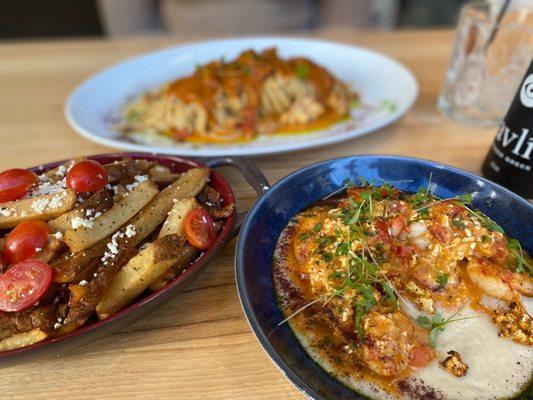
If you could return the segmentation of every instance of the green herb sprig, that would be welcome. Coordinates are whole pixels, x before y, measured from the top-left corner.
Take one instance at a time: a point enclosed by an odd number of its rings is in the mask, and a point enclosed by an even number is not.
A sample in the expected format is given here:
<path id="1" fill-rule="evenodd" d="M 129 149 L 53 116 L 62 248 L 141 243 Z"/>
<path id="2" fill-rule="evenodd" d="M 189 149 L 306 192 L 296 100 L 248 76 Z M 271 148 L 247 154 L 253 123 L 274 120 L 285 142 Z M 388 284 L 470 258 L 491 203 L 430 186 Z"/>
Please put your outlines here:
<path id="1" fill-rule="evenodd" d="M 438 312 L 431 318 L 425 315 L 420 315 L 414 320 L 420 327 L 429 331 L 429 343 L 431 347 L 436 348 L 437 333 L 444 331 L 446 326 L 451 323 L 469 319 L 478 318 L 478 316 L 473 316 L 458 318 L 454 318 L 462 309 L 464 306 L 451 316 L 452 317 L 445 318 Z"/>

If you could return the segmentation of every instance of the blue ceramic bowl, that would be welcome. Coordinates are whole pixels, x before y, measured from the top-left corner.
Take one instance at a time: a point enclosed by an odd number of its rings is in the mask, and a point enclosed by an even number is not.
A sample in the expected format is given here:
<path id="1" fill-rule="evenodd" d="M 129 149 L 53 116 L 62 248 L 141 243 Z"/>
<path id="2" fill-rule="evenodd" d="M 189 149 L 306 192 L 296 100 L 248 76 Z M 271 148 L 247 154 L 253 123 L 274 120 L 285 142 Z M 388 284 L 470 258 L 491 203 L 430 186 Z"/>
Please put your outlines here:
<path id="1" fill-rule="evenodd" d="M 425 160 L 397 156 L 375 155 L 362 155 L 329 160 L 300 169 L 278 182 L 259 199 L 250 211 L 242 227 L 236 250 L 236 276 L 239 294 L 245 314 L 262 347 L 277 366 L 304 394 L 314 399 L 359 399 L 363 398 L 334 379 L 309 357 L 286 323 L 274 331 L 283 316 L 276 302 L 271 275 L 271 264 L 273 252 L 278 237 L 290 218 L 316 201 L 341 188 L 347 178 L 357 181 L 360 176 L 368 180 L 379 179 L 390 181 L 412 180 L 394 185 L 403 191 L 414 192 L 421 186 L 427 186 L 430 173 L 433 193 L 443 199 L 467 193 L 476 193 L 473 204 L 501 225 L 509 235 L 520 240 L 525 250 L 533 254 L 533 205 L 505 188 L 465 171 L 456 168 Z"/>

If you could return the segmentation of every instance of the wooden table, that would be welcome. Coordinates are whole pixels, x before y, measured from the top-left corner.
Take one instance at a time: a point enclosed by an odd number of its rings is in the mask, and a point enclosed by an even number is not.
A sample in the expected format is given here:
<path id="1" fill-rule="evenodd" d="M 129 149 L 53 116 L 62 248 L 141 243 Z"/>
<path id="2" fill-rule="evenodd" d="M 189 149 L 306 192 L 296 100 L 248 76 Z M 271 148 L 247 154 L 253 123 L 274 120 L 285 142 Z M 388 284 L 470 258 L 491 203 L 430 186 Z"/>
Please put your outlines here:
<path id="1" fill-rule="evenodd" d="M 231 243 L 213 261 L 200 278 L 181 295 L 160 309 L 124 331 L 57 359 L 5 368 L 0 371 L 0 399 L 41 399 L 62 398 L 83 399 L 295 399 L 303 397 L 271 363 L 255 339 L 244 317 L 235 289 L 233 254 L 235 243 Z M 95 72 L 127 57 L 184 41 L 167 37 L 145 37 L 119 41 L 77 40 L 58 42 L 0 43 L 0 170 L 13 167 L 25 167 L 64 158 L 106 152 L 110 150 L 82 139 L 68 126 L 63 115 L 63 105 L 67 95 L 79 82 Z M 372 135 L 329 147 L 292 154 L 260 158 L 255 161 L 273 183 L 298 168 L 328 158 L 365 153 L 390 153 L 427 158 L 477 172 L 496 130 L 492 128 L 474 128 L 455 123 L 443 117 L 436 109 L 436 102 L 452 46 L 452 31 L 425 31 L 420 32 L 371 33 L 339 32 L 321 33 L 320 37 L 372 48 L 393 56 L 410 67 L 420 82 L 420 95 L 413 109 L 399 122 Z M 254 196 L 252 190 L 232 171 L 222 170 L 234 185 L 242 208 L 252 203 Z"/>

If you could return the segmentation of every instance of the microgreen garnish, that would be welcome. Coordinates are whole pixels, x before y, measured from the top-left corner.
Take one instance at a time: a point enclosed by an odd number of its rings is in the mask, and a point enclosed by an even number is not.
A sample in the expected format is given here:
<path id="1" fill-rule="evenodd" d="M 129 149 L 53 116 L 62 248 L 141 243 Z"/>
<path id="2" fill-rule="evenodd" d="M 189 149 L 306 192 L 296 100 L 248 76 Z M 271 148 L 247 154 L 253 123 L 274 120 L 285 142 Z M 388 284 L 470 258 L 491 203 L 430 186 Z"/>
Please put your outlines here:
<path id="1" fill-rule="evenodd" d="M 414 321 L 422 328 L 429 331 L 429 343 L 431 347 L 436 348 L 436 341 L 438 332 L 444 331 L 446 326 L 450 323 L 469 319 L 478 318 L 478 316 L 473 316 L 458 318 L 454 317 L 464 308 L 465 304 L 456 311 L 451 317 L 445 318 L 438 312 L 431 318 L 425 315 L 419 315 Z"/>
<path id="2" fill-rule="evenodd" d="M 314 232 L 318 232 L 322 229 L 322 225 L 321 223 L 317 223 L 312 227 L 314 228 L 312 228 Z"/>
<path id="3" fill-rule="evenodd" d="M 451 224 L 456 227 L 463 229 L 466 229 L 467 227 L 468 226 L 461 221 L 462 220 L 455 218 L 457 219 L 452 219 Z"/>
<path id="4" fill-rule="evenodd" d="M 438 290 L 441 290 L 445 288 L 447 284 L 448 280 L 448 274 L 444 273 L 443 273 L 439 275 L 436 280 L 438 284 Z"/>
<path id="5" fill-rule="evenodd" d="M 516 260 L 516 264 L 515 271 L 519 273 L 523 273 L 527 272 L 528 274 L 533 275 L 533 266 L 525 259 L 523 250 L 519 241 L 515 239 L 509 239 L 506 244 L 507 248 L 512 256 Z"/>

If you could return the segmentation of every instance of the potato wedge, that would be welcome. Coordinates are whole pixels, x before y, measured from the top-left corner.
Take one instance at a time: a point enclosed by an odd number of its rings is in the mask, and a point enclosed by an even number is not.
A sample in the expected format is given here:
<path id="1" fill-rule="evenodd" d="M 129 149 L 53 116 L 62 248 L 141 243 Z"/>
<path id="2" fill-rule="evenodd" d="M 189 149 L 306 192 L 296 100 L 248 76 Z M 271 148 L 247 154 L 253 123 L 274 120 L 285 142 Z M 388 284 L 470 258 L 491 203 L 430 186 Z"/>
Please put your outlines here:
<path id="1" fill-rule="evenodd" d="M 154 164 L 154 162 L 146 160 L 136 160 L 129 158 L 127 158 L 120 161 L 108 164 L 104 166 L 108 174 L 108 179 L 110 183 L 112 183 L 127 179 L 132 179 L 138 175 L 147 175 L 150 169 Z"/>
<path id="2" fill-rule="evenodd" d="M 64 235 L 64 240 L 73 253 L 77 253 L 90 247 L 113 233 L 122 226 L 143 208 L 158 192 L 157 186 L 152 181 L 148 180 L 141 183 L 133 189 L 131 193 L 98 217 L 91 221 L 82 219 L 88 225 L 81 225 L 75 228 L 71 228 L 66 231 Z"/>
<path id="3" fill-rule="evenodd" d="M 178 234 L 183 235 L 184 227 L 184 221 L 186 216 L 189 212 L 195 208 L 200 207 L 194 196 L 193 198 L 181 199 L 177 200 L 173 207 L 169 213 L 167 218 L 163 225 L 159 234 L 159 238 L 170 234 Z"/>
<path id="4" fill-rule="evenodd" d="M 111 239 L 112 247 L 118 250 L 115 254 L 104 255 L 104 260 L 97 270 L 95 278 L 86 287 L 88 292 L 75 306 L 71 305 L 67 319 L 67 323 L 75 323 L 86 320 L 95 309 L 115 276 L 131 257 L 132 251 L 165 220 L 174 203 L 174 199 L 194 197 L 201 191 L 205 184 L 209 175 L 209 169 L 205 168 L 187 170 L 180 178 L 157 194 L 136 216 L 129 221 L 127 225 L 115 233 Z M 86 252 L 90 252 L 93 247 L 104 252 L 108 247 L 109 238 L 86 250 Z M 126 234 L 128 230 L 135 233 L 132 237 Z"/>
<path id="5" fill-rule="evenodd" d="M 57 217 L 62 214 L 71 210 L 74 206 L 76 202 L 76 195 L 73 190 L 67 189 L 57 193 L 38 196 L 0 204 L 0 228 L 3 229 L 13 227 L 24 221 L 38 219 L 46 221 Z"/>
<path id="6" fill-rule="evenodd" d="M 60 256 L 52 262 L 51 266 L 55 271 L 54 281 L 60 283 L 66 283 L 74 281 L 82 271 L 86 270 L 94 261 L 103 255 L 106 249 L 107 240 L 104 240 L 85 250 L 75 254 L 67 254 Z"/>
<path id="7" fill-rule="evenodd" d="M 39 328 L 31 330 L 27 332 L 19 333 L 15 334 L 0 341 L 0 351 L 5 351 L 28 346 L 41 341 L 47 338 L 47 334 Z"/>
<path id="8" fill-rule="evenodd" d="M 150 179 L 159 184 L 169 184 L 173 182 L 178 179 L 181 174 L 172 172 L 169 168 L 163 165 L 158 164 L 149 169 L 149 173 Z"/>
<path id="9" fill-rule="evenodd" d="M 87 216 L 87 210 L 92 210 L 93 215 L 98 212 L 103 213 L 113 206 L 114 191 L 107 189 L 102 189 L 93 195 L 83 203 L 77 207 L 49 221 L 48 222 L 51 232 L 59 232 L 64 233 L 71 228 L 71 222 L 73 218 L 78 217 L 82 218 Z"/>
<path id="10" fill-rule="evenodd" d="M 33 258 L 39 260 L 43 262 L 48 263 L 56 256 L 64 245 L 64 243 L 56 238 L 54 235 L 49 235 L 46 245 L 35 254 Z"/>
<path id="11" fill-rule="evenodd" d="M 186 240 L 182 235 L 171 234 L 157 239 L 135 256 L 124 266 L 114 278 L 110 286 L 105 293 L 102 299 L 96 308 L 97 314 L 100 319 L 103 319 L 127 306 L 139 295 L 147 288 L 149 284 L 175 263 L 177 258 L 181 252 Z"/>
<path id="12" fill-rule="evenodd" d="M 147 204 L 129 223 L 135 227 L 136 235 L 132 238 L 135 246 L 139 244 L 164 221 L 171 210 L 175 202 L 181 199 L 195 197 L 202 189 L 206 183 L 209 175 L 209 169 L 205 168 L 197 168 L 188 171 L 181 175 L 179 179 L 164 189 Z"/>
<path id="13" fill-rule="evenodd" d="M 154 291 L 161 289 L 167 285 L 170 281 L 179 275 L 190 266 L 193 261 L 197 258 L 200 253 L 200 251 L 188 243 L 186 243 L 183 247 L 182 251 L 179 256 L 176 260 L 174 264 L 165 271 L 152 282 L 151 282 L 149 286 L 149 290 Z"/>
<path id="14" fill-rule="evenodd" d="M 125 265 L 117 274 L 96 309 L 98 316 L 102 319 L 126 306 L 177 261 L 185 243 L 185 239 L 182 235 L 184 220 L 189 211 L 199 206 L 193 196 L 190 198 L 177 200 L 168 215 L 159 234 L 159 238 L 151 243 Z"/>

